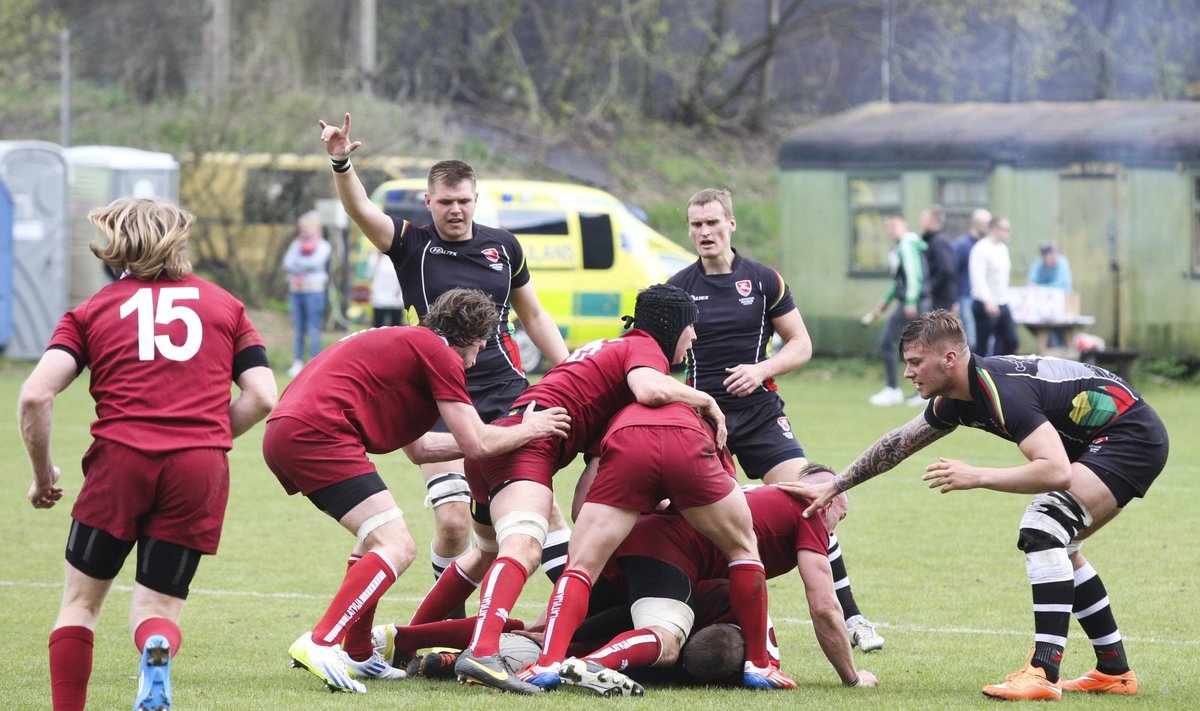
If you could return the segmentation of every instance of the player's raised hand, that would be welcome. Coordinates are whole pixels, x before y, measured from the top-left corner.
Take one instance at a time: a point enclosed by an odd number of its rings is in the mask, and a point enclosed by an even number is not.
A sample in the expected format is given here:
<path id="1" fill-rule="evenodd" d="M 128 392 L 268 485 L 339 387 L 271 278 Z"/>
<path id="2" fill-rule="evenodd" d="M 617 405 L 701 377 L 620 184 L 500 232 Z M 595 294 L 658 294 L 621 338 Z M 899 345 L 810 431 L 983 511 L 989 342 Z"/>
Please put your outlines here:
<path id="1" fill-rule="evenodd" d="M 348 111 L 344 117 L 344 124 L 340 127 L 328 124 L 323 120 L 318 121 L 321 131 L 320 138 L 325 143 L 327 152 L 330 157 L 341 160 L 348 157 L 356 149 L 362 145 L 361 141 L 352 141 L 350 137 L 351 116 Z"/>

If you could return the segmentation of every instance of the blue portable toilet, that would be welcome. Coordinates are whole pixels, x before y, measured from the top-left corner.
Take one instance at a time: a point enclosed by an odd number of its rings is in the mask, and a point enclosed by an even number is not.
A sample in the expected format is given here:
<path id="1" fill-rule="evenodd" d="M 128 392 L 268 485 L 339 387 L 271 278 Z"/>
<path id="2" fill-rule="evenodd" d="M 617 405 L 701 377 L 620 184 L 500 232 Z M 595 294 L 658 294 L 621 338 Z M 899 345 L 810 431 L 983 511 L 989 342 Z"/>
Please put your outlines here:
<path id="1" fill-rule="evenodd" d="M 67 309 L 69 225 L 68 200 L 68 167 L 61 147 L 51 142 L 31 141 L 0 141 L 0 179 L 6 184 L 12 201 L 13 333 L 5 354 L 10 357 L 35 360 L 41 357 L 59 320 Z"/>
<path id="2" fill-rule="evenodd" d="M 13 218 L 11 197 L 2 179 L 0 179 L 0 354 L 4 353 L 12 336 L 13 289 L 12 270 L 12 226 Z"/>

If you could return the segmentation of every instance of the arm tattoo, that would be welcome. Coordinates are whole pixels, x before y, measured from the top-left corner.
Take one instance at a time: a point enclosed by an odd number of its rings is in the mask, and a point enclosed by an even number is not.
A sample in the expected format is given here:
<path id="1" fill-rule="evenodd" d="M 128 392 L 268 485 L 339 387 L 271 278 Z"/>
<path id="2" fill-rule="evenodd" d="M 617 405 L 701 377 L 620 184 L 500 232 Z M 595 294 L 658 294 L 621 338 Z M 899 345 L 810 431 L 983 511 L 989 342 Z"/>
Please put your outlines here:
<path id="1" fill-rule="evenodd" d="M 928 425 L 923 416 L 919 416 L 879 439 L 864 452 L 840 474 L 834 479 L 834 486 L 840 491 L 844 491 L 891 469 L 916 452 L 948 434 L 953 430 L 939 430 Z"/>

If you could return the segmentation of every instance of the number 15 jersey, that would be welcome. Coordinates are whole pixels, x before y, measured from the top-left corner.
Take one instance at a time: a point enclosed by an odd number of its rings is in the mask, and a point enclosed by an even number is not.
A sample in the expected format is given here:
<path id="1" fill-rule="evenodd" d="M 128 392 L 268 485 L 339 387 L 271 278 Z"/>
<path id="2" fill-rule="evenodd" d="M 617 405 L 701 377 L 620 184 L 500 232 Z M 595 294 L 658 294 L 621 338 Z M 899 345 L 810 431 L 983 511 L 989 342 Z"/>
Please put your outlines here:
<path id="1" fill-rule="evenodd" d="M 92 435 L 147 452 L 159 452 L 208 447 L 230 450 L 232 441 L 229 413 L 235 356 L 249 348 L 263 345 L 241 302 L 221 288 L 192 274 L 178 281 L 143 281 L 128 276 L 108 285 L 62 317 L 48 347 L 66 351 L 74 357 L 79 369 L 91 369 L 90 391 L 95 401 L 97 418 L 91 427 Z"/>

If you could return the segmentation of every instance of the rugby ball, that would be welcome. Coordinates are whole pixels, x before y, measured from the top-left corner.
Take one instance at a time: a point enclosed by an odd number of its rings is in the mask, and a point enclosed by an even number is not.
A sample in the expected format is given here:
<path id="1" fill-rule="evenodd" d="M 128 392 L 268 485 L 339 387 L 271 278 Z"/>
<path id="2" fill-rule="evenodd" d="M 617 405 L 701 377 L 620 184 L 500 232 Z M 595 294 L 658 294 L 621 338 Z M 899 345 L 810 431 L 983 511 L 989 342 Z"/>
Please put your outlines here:
<path id="1" fill-rule="evenodd" d="M 528 638 L 523 636 L 511 633 L 502 633 L 499 642 L 499 652 L 503 660 L 510 669 L 515 671 L 536 661 L 540 654 L 540 646 Z"/>

